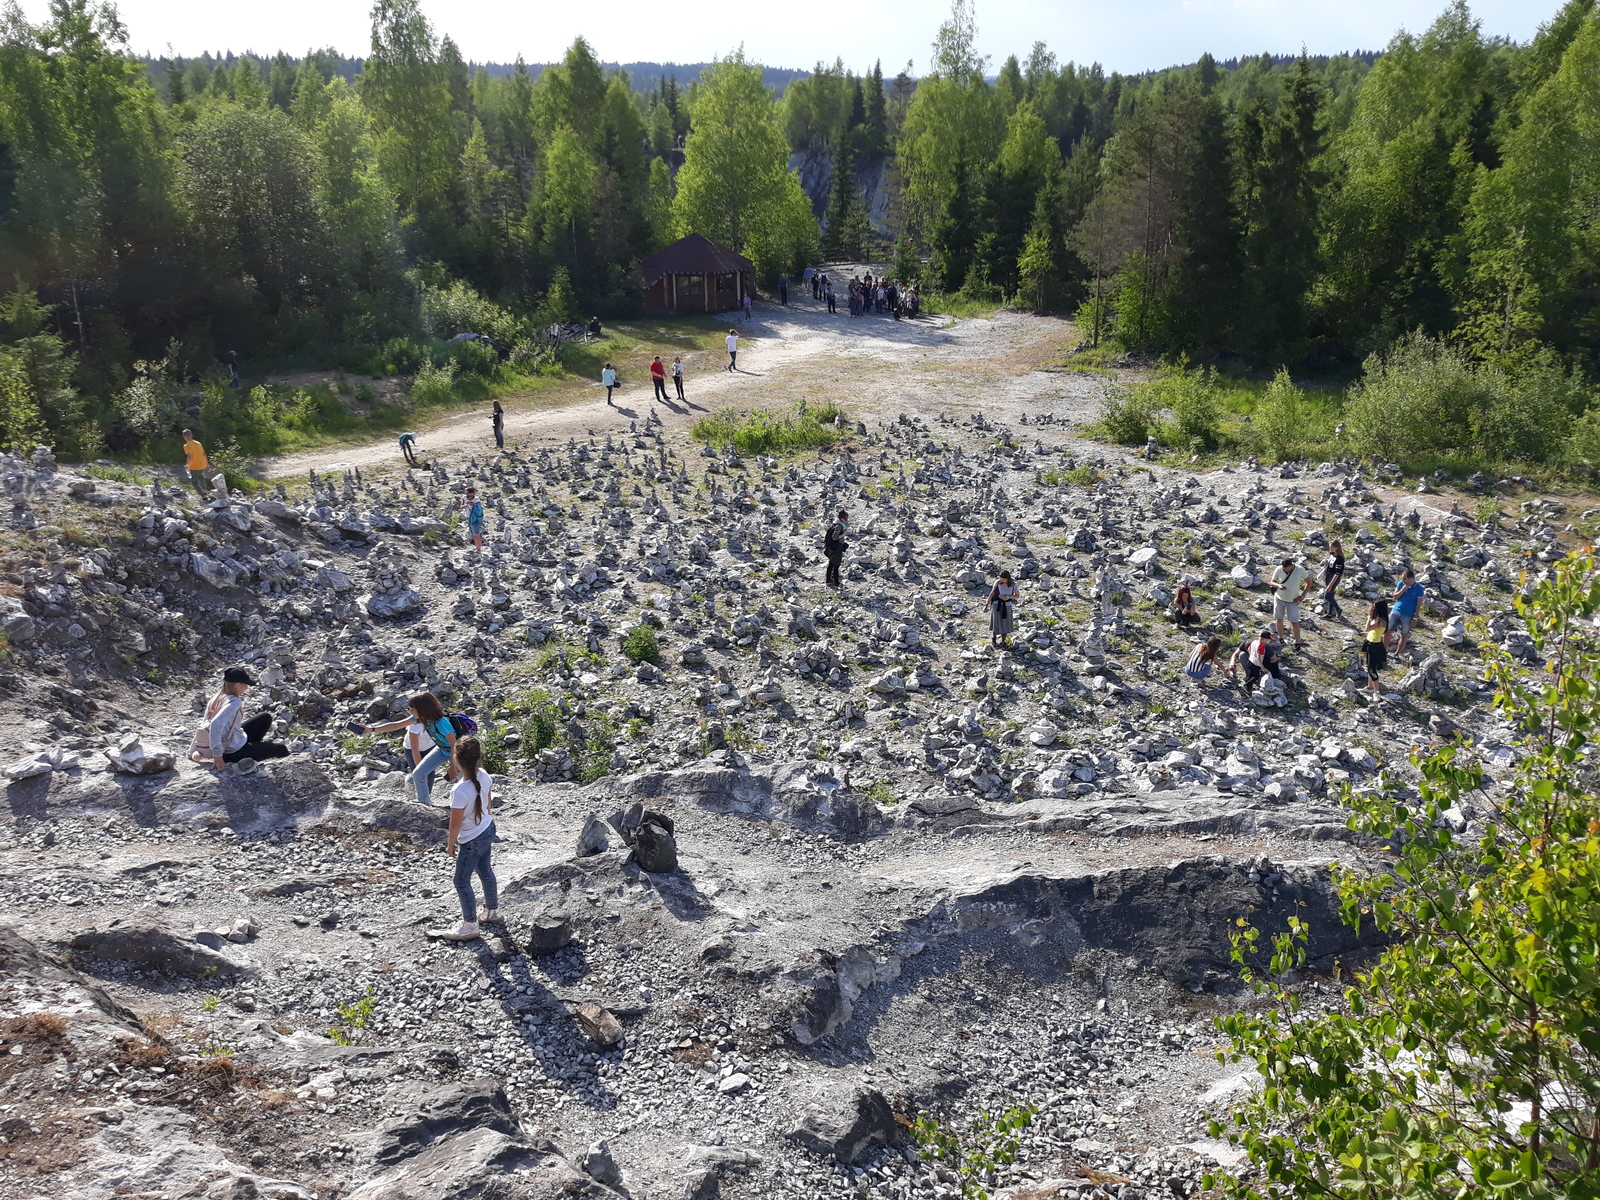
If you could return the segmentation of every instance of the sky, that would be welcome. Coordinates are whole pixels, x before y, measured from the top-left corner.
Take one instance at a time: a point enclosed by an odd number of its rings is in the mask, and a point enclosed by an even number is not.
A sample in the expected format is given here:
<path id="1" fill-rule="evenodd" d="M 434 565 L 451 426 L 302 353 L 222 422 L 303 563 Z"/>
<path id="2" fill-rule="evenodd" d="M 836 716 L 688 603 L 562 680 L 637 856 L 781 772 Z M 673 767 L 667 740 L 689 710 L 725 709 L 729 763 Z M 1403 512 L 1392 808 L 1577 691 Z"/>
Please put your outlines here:
<path id="1" fill-rule="evenodd" d="M 743 48 L 748 58 L 770 66 L 803 68 L 839 57 L 858 71 L 880 58 L 888 75 L 912 59 L 914 75 L 926 70 L 933 33 L 946 13 L 946 0 L 854 0 L 844 5 L 815 3 L 730 3 L 726 0 L 589 0 L 582 4 L 532 4 L 517 0 L 421 0 L 437 32 L 453 37 L 466 57 L 478 61 L 554 61 L 577 35 L 586 37 L 604 61 L 699 62 Z M 1381 49 L 1400 27 L 1420 34 L 1444 7 L 1444 0 L 977 0 L 979 47 L 996 69 L 1009 53 L 1024 59 L 1035 40 L 1044 40 L 1060 61 L 1101 62 L 1106 69 L 1134 73 L 1193 61 L 1207 49 L 1218 59 L 1257 54 Z M 117 5 L 137 53 L 194 55 L 206 50 L 265 53 L 331 45 L 346 54 L 363 55 L 369 43 L 369 6 L 361 0 L 274 0 L 270 3 L 206 0 L 120 0 Z M 1556 10 L 1561 0 L 1478 0 L 1471 8 L 1487 33 L 1526 42 Z M 22 0 L 32 19 L 43 18 L 48 0 Z"/>

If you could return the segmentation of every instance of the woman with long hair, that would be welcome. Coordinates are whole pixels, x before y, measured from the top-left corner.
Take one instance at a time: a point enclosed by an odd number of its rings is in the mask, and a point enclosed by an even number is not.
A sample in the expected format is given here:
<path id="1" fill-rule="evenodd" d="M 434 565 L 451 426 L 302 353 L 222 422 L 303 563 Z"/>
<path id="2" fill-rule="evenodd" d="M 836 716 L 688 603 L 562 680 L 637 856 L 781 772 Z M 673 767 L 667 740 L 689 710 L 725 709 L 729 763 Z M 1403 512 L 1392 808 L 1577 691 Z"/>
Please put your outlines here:
<path id="1" fill-rule="evenodd" d="M 455 743 L 456 760 L 462 776 L 452 789 L 450 818 L 445 851 L 455 859 L 453 881 L 462 912 L 462 920 L 455 929 L 430 931 L 430 935 L 453 941 L 465 941 L 479 938 L 479 917 L 472 882 L 475 873 L 481 881 L 484 899 L 483 924 L 498 921 L 498 887 L 492 864 L 492 848 L 496 838 L 492 807 L 492 779 L 482 768 L 482 747 L 477 737 L 465 736 Z"/>
<path id="2" fill-rule="evenodd" d="M 1381 694 L 1379 684 L 1379 673 L 1386 665 L 1388 656 L 1386 638 L 1389 616 L 1389 606 L 1385 600 L 1379 599 L 1371 604 L 1363 636 L 1362 653 L 1368 679 L 1368 688 L 1374 696 Z"/>
<path id="3" fill-rule="evenodd" d="M 1214 668 L 1223 643 L 1221 637 L 1213 636 L 1203 642 L 1197 643 L 1184 669 L 1186 675 L 1197 682 L 1201 682 L 1210 676 Z"/>
<path id="4" fill-rule="evenodd" d="M 457 737 L 455 727 L 436 695 L 430 692 L 413 695 L 407 702 L 412 716 L 378 725 L 350 725 L 352 732 L 367 735 L 406 729 L 414 722 L 419 725 L 433 748 L 411 768 L 411 779 L 420 803 L 431 806 L 431 786 L 433 775 L 443 766 L 451 769 L 450 778 L 454 773 L 453 762 Z"/>
<path id="5" fill-rule="evenodd" d="M 266 760 L 286 757 L 291 752 L 284 744 L 264 740 L 274 724 L 270 712 L 262 712 L 248 719 L 243 718 L 244 696 L 255 681 L 245 668 L 235 667 L 224 670 L 220 689 L 207 706 L 205 724 L 196 732 L 190 756 L 193 761 L 209 760 L 214 770 L 221 772 L 229 764 L 246 760 Z"/>
<path id="6" fill-rule="evenodd" d="M 1015 607 L 1020 597 L 1020 591 L 1009 571 L 1001 571 L 988 597 L 985 606 L 990 615 L 990 627 L 992 644 L 1009 649 L 1009 640 L 1015 628 Z"/>
<path id="7" fill-rule="evenodd" d="M 1196 603 L 1193 598 L 1191 590 L 1187 585 L 1181 585 L 1172 604 L 1172 615 L 1175 622 L 1180 628 L 1198 624 L 1200 620 Z"/>

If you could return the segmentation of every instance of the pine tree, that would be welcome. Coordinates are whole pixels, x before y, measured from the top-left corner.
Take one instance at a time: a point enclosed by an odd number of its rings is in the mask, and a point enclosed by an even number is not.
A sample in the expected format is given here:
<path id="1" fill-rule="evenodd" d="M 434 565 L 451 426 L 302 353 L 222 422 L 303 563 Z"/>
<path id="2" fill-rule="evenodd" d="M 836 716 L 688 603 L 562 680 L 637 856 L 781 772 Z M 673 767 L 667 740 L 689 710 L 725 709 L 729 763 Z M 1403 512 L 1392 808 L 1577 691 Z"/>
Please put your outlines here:
<path id="1" fill-rule="evenodd" d="M 953 293 L 961 288 L 971 268 L 978 239 L 976 198 L 965 160 L 957 158 L 954 166 L 953 195 L 933 230 L 929 270 L 931 281 L 944 291 Z"/>
<path id="2" fill-rule="evenodd" d="M 872 158 L 884 155 L 888 148 L 887 108 L 880 60 L 875 62 L 866 91 L 866 121 L 862 136 L 862 157 Z"/>
<path id="3" fill-rule="evenodd" d="M 870 224 L 855 174 L 855 158 L 847 139 L 841 139 L 836 148 L 825 221 L 823 249 L 832 261 L 859 261 L 865 254 Z"/>

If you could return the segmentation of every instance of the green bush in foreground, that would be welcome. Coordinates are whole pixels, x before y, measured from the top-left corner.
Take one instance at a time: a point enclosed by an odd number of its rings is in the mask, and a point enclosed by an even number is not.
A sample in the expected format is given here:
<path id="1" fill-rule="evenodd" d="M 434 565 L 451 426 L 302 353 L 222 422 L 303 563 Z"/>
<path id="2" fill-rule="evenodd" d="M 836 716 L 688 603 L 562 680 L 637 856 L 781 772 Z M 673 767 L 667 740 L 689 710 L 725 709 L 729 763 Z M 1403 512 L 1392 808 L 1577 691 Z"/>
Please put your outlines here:
<path id="1" fill-rule="evenodd" d="M 720 409 L 696 422 L 692 431 L 695 437 L 719 447 L 730 442 L 741 455 L 795 453 L 832 446 L 847 436 L 843 412 L 831 403 L 807 408 L 802 407 L 789 414 L 781 414 L 765 409 L 746 410 L 730 408 Z"/>
<path id="2" fill-rule="evenodd" d="M 647 625 L 641 624 L 633 629 L 623 642 L 622 651 L 629 660 L 637 664 L 647 661 L 653 664 L 660 662 L 660 651 L 659 640 L 654 629 Z"/>
<path id="3" fill-rule="evenodd" d="M 1488 830 L 1469 842 L 1451 831 L 1450 811 L 1484 782 L 1465 745 L 1448 746 L 1419 763 L 1424 779 L 1418 805 L 1385 796 L 1350 796 L 1353 829 L 1402 846 L 1389 874 L 1338 876 L 1346 922 L 1373 921 L 1394 940 L 1375 965 L 1356 974 L 1337 1011 L 1306 1013 L 1285 974 L 1305 965 L 1306 928 L 1298 922 L 1276 940 L 1270 979 L 1245 976 L 1270 1007 L 1219 1021 L 1233 1043 L 1224 1061 L 1252 1060 L 1263 1080 L 1258 1092 L 1235 1108 L 1229 1137 L 1248 1151 L 1258 1178 L 1212 1180 L 1225 1194 L 1241 1197 L 1459 1198 L 1473 1196 L 1592 1198 L 1600 1194 L 1600 811 L 1591 744 L 1600 731 L 1600 652 L 1593 621 L 1600 612 L 1600 577 L 1592 553 L 1567 557 L 1519 608 L 1543 666 L 1528 669 L 1484 639 L 1486 663 L 1498 687 L 1496 704 L 1524 731 L 1525 757 Z M 1235 960 L 1251 958 L 1258 931 L 1245 929 L 1235 940 Z"/>

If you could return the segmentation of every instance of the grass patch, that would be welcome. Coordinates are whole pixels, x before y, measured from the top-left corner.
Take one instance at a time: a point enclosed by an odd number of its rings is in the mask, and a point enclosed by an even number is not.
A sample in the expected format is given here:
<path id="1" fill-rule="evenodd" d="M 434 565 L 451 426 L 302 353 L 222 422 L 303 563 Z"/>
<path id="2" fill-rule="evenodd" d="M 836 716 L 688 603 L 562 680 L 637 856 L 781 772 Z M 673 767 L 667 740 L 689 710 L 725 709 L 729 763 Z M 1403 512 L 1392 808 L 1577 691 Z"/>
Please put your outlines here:
<path id="1" fill-rule="evenodd" d="M 923 293 L 920 306 L 922 312 L 927 315 L 985 319 L 993 317 L 1003 305 L 994 299 L 970 298 L 959 293 Z"/>
<path id="2" fill-rule="evenodd" d="M 91 478 L 143 487 L 151 484 L 151 478 L 126 467 L 120 466 L 93 465 L 86 468 L 83 473 Z"/>
<path id="3" fill-rule="evenodd" d="M 822 405 L 796 408 L 783 415 L 772 410 L 723 408 L 696 422 L 692 430 L 694 436 L 715 446 L 731 443 L 740 455 L 768 455 L 791 454 L 832 446 L 849 436 L 843 411 L 830 403 Z"/>
<path id="4" fill-rule="evenodd" d="M 1098 470 L 1086 463 L 1065 471 L 1053 468 L 1044 472 L 1041 476 L 1041 483 L 1054 486 L 1073 485 L 1091 489 L 1103 478 Z M 1061 544 L 1065 545 L 1065 538 L 1056 540 Z"/>

